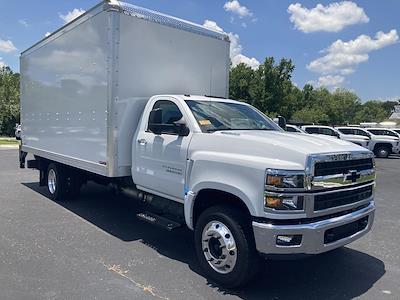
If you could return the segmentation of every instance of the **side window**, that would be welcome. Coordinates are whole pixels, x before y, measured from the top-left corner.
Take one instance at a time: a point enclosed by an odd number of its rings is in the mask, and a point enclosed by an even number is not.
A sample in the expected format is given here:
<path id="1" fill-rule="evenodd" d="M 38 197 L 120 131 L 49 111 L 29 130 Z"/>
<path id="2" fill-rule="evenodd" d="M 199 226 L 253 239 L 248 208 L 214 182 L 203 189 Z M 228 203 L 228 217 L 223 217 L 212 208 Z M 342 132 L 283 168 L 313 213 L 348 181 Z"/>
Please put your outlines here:
<path id="1" fill-rule="evenodd" d="M 335 135 L 334 131 L 328 128 L 320 128 L 319 133 L 325 135 L 335 136 Z"/>
<path id="2" fill-rule="evenodd" d="M 154 105 L 152 109 L 161 109 L 162 111 L 162 132 L 160 133 L 169 134 L 177 134 L 176 125 L 173 123 L 181 119 L 183 115 L 178 107 L 174 102 L 167 100 L 158 100 Z"/>
<path id="3" fill-rule="evenodd" d="M 313 134 L 317 134 L 319 133 L 318 130 L 320 128 L 314 127 L 306 127 L 305 130 L 307 133 Z"/>
<path id="4" fill-rule="evenodd" d="M 386 130 L 385 133 L 387 135 L 396 137 L 398 136 L 394 133 L 390 131 Z"/>
<path id="5" fill-rule="evenodd" d="M 348 134 L 354 134 L 352 129 L 346 128 L 342 128 L 338 129 L 340 132 L 347 135 Z"/>
<path id="6" fill-rule="evenodd" d="M 378 135 L 382 135 L 382 132 L 379 130 L 368 130 L 373 134 Z"/>
<path id="7" fill-rule="evenodd" d="M 367 133 L 364 131 L 359 129 L 355 129 L 355 134 L 365 136 L 369 137 L 367 136 L 369 136 L 368 133 Z"/>
<path id="8" fill-rule="evenodd" d="M 297 130 L 296 129 L 289 126 L 287 126 L 286 129 L 287 132 L 297 132 Z"/>

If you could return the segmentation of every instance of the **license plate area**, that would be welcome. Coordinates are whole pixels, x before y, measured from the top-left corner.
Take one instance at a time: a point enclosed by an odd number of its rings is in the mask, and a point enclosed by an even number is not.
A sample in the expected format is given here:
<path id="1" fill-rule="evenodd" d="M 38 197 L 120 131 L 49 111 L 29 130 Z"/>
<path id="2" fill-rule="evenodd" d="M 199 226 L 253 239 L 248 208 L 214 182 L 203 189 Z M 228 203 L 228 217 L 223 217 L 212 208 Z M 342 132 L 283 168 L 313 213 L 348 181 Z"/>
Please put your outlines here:
<path id="1" fill-rule="evenodd" d="M 326 244 L 330 244 L 337 241 L 351 236 L 363 230 L 367 227 L 368 223 L 368 216 L 367 216 L 358 220 L 344 225 L 329 229 L 325 231 L 324 238 L 324 243 Z"/>

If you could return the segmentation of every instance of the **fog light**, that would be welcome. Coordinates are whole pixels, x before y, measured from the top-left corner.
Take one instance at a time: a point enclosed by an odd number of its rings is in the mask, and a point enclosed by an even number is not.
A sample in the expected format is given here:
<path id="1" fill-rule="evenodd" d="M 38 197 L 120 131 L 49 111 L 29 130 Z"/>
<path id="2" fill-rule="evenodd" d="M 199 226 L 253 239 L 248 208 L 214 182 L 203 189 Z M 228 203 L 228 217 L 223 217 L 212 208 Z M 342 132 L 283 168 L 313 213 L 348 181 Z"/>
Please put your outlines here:
<path id="1" fill-rule="evenodd" d="M 267 196 L 265 199 L 265 203 L 267 207 L 273 208 L 277 208 L 281 206 L 283 198 L 275 197 L 271 196 Z"/>
<path id="2" fill-rule="evenodd" d="M 302 236 L 303 235 L 278 235 L 276 239 L 276 244 L 279 246 L 296 246 L 301 244 Z"/>
<path id="3" fill-rule="evenodd" d="M 304 200 L 303 196 L 278 196 L 266 195 L 264 199 L 265 204 L 264 202 L 266 208 L 270 208 L 276 210 L 290 210 L 299 211 L 303 209 L 303 204 Z"/>

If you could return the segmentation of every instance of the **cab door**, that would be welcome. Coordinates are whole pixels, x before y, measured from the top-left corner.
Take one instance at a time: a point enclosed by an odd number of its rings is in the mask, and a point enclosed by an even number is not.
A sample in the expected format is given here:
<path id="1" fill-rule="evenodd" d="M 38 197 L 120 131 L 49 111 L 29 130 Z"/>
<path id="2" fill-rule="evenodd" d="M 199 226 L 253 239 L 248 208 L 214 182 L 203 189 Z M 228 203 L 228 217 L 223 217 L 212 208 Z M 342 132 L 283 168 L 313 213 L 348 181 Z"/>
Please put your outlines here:
<path id="1" fill-rule="evenodd" d="M 183 201 L 185 192 L 185 175 L 188 149 L 192 134 L 189 130 L 188 136 L 181 136 L 176 130 L 175 123 L 183 118 L 187 120 L 182 112 L 184 112 L 179 101 L 173 98 L 166 97 L 162 99 L 153 100 L 152 110 L 157 109 L 161 109 L 162 113 L 162 123 L 167 125 L 158 135 L 149 130 L 149 115 L 145 116 L 147 124 L 144 129 L 139 132 L 137 137 L 135 153 L 133 158 L 135 163 L 132 171 L 133 179 L 138 187 L 156 194 L 161 193 L 165 196 L 179 199 Z"/>

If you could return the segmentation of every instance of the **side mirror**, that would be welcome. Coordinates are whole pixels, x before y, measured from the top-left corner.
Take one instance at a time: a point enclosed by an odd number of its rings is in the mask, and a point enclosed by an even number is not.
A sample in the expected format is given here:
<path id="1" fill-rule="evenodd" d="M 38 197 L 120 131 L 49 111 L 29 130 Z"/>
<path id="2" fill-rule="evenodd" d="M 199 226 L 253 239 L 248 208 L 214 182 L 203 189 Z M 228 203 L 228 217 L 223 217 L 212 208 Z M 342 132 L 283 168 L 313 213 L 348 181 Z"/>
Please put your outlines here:
<path id="1" fill-rule="evenodd" d="M 181 119 L 175 122 L 174 123 L 174 124 L 177 128 L 177 132 L 179 136 L 188 136 L 190 132 L 189 128 L 187 127 L 186 122 L 183 117 Z"/>
<path id="2" fill-rule="evenodd" d="M 149 122 L 148 129 L 155 134 L 159 135 L 162 131 L 162 109 L 158 108 L 157 109 L 153 109 L 150 113 L 149 118 Z"/>
<path id="3" fill-rule="evenodd" d="M 278 125 L 283 129 L 286 131 L 286 119 L 282 116 L 278 115 L 280 116 L 277 116 L 278 120 Z"/>

